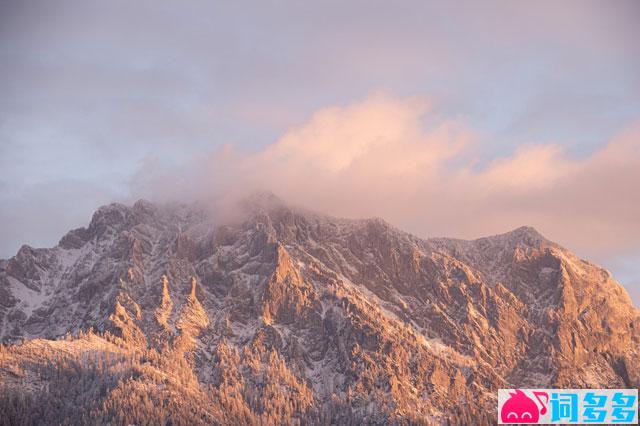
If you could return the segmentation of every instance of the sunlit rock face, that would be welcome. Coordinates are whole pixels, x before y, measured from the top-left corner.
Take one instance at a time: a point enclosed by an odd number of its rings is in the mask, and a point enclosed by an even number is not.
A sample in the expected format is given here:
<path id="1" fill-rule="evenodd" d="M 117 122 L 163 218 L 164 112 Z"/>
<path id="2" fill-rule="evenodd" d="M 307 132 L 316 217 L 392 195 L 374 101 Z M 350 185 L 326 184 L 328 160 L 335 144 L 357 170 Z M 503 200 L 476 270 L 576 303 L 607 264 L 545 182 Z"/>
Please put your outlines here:
<path id="1" fill-rule="evenodd" d="M 90 417 L 104 422 L 198 424 L 274 424 L 296 422 L 307 424 L 471 424 L 495 423 L 496 389 L 519 387 L 623 388 L 640 386 L 640 315 L 623 289 L 605 270 L 581 259 L 527 227 L 480 240 L 421 239 L 401 231 L 379 219 L 345 220 L 292 208 L 267 193 L 243 201 L 234 221 L 217 222 L 215 213 L 197 206 L 171 205 L 157 206 L 143 200 L 130 207 L 116 203 L 97 210 L 88 227 L 70 231 L 54 249 L 21 248 L 16 257 L 0 263 L 0 337 L 5 344 L 0 353 L 0 381 L 4 386 L 3 406 L 12 416 L 75 423 Z"/>

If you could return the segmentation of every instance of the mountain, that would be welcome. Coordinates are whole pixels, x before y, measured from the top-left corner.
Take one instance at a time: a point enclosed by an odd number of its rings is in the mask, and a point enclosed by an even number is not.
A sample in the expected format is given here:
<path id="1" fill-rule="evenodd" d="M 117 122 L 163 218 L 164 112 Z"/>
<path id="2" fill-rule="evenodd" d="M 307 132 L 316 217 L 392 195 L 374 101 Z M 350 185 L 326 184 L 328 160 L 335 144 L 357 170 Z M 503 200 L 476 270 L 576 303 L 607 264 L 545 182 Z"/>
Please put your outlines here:
<path id="1" fill-rule="evenodd" d="M 13 258 L 0 262 L 0 380 L 0 423 L 11 424 L 386 424 L 495 424 L 498 388 L 525 387 L 640 387 L 640 313 L 608 271 L 578 257 L 526 226 L 501 235 L 470 241 L 442 238 L 422 239 L 397 229 L 380 219 L 346 220 L 293 208 L 269 194 L 258 194 L 242 201 L 230 219 L 218 220 L 214 211 L 199 205 L 157 205 L 140 200 L 131 207 L 115 203 L 97 209 L 88 227 L 72 230 L 52 249 L 35 249 L 24 245 Z"/>

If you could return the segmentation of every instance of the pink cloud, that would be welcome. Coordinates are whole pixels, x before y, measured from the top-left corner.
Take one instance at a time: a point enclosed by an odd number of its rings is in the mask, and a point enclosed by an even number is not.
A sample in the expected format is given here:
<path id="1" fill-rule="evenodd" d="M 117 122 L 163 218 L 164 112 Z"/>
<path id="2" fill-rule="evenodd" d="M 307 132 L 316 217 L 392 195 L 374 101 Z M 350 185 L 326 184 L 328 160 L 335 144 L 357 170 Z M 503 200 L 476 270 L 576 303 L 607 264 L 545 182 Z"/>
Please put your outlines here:
<path id="1" fill-rule="evenodd" d="M 379 94 L 352 105 L 327 107 L 314 113 L 307 122 L 288 131 L 277 141 L 258 152 L 239 152 L 232 146 L 228 146 L 180 173 L 192 194 L 242 194 L 255 190 L 270 190 L 292 203 L 339 216 L 360 217 L 380 216 L 402 228 L 422 236 L 449 236 L 472 238 L 505 231 L 525 224 L 534 226 L 547 236 L 584 255 L 597 257 L 634 250 L 640 245 L 640 189 L 640 126 L 632 126 L 586 158 L 572 159 L 560 145 L 531 144 L 520 148 L 512 155 L 496 159 L 480 170 L 474 169 L 473 149 L 478 149 L 475 133 L 459 120 L 439 120 L 427 101 L 416 98 L 405 99 Z M 187 188 L 174 191 L 185 193 Z"/>

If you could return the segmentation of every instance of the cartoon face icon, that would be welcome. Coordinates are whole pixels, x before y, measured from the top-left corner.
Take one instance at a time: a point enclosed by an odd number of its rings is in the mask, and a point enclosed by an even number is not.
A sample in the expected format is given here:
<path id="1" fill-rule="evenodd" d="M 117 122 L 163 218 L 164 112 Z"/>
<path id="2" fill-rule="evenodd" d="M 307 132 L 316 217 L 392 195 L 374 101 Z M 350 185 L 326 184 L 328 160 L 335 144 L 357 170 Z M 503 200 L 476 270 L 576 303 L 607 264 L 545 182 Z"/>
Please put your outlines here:
<path id="1" fill-rule="evenodd" d="M 516 390 L 515 393 L 511 392 L 510 397 L 503 405 L 501 411 L 501 419 L 503 423 L 522 424 L 538 423 L 541 414 L 546 414 L 546 409 L 545 405 L 540 399 L 541 396 L 545 396 L 548 402 L 548 395 L 543 392 L 534 392 L 536 397 L 542 406 L 542 410 L 539 409 L 537 404 L 520 390 Z"/>

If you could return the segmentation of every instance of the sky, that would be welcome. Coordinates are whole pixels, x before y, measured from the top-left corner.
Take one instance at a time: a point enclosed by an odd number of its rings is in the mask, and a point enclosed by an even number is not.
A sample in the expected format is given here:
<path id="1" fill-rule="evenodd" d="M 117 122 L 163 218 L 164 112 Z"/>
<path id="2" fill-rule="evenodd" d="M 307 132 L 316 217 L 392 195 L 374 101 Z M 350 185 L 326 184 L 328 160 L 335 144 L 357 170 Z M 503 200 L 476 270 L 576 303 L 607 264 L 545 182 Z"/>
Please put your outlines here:
<path id="1" fill-rule="evenodd" d="M 419 236 L 475 238 L 529 225 L 580 255 L 609 268 L 640 307 L 640 46 L 639 1 L 441 2 L 417 1 L 230 2 L 0 1 L 0 257 L 11 257 L 21 245 L 52 246 L 70 228 L 86 225 L 97 206 L 114 201 L 131 202 L 142 197 L 157 201 L 266 189 L 291 202 L 333 214 L 352 217 L 379 216 Z"/>

